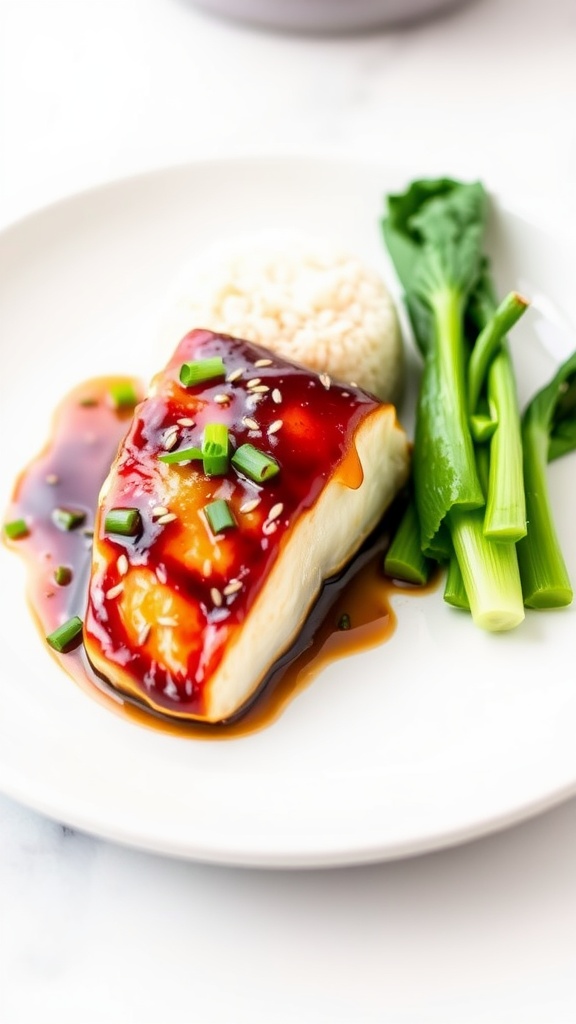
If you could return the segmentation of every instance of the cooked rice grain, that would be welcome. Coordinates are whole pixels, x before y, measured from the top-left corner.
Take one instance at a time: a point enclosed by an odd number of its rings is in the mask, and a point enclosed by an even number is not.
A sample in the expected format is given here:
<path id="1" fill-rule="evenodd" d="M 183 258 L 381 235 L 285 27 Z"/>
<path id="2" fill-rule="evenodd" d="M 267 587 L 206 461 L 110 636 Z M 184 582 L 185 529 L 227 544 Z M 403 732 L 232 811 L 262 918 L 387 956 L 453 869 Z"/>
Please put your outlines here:
<path id="1" fill-rule="evenodd" d="M 163 333 L 162 343 L 173 347 L 187 331 L 197 327 L 230 334 L 263 345 L 277 354 L 303 364 L 340 382 L 355 382 L 386 401 L 398 402 L 402 391 L 404 372 L 403 342 L 394 303 L 382 278 L 352 255 L 320 241 L 293 235 L 264 235 L 239 239 L 212 248 L 200 259 L 186 267 L 177 284 Z"/>

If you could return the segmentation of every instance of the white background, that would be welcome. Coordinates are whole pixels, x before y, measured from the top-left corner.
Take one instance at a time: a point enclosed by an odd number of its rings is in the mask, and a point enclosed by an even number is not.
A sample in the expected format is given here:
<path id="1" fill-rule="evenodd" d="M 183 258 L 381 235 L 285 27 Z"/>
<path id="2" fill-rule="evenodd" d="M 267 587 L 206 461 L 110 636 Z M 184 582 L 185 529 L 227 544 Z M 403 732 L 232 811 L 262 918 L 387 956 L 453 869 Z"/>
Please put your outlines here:
<path id="1" fill-rule="evenodd" d="M 398 863 L 334 871 L 270 872 L 218 868 L 147 856 L 65 829 L 3 798 L 0 802 L 0 1021 L 4 1024 L 130 1024 L 230 1022 L 382 1024 L 573 1023 L 576 1019 L 576 802 L 571 801 L 524 825 L 466 846 Z M 343 38 L 283 36 L 208 18 L 188 0 L 0 0 L 0 226 L 54 199 L 112 178 L 199 157 L 251 153 L 351 153 L 417 165 L 424 171 L 479 177 L 569 229 L 576 210 L 576 5 L 570 0 L 474 0 L 446 16 L 408 27 Z"/>

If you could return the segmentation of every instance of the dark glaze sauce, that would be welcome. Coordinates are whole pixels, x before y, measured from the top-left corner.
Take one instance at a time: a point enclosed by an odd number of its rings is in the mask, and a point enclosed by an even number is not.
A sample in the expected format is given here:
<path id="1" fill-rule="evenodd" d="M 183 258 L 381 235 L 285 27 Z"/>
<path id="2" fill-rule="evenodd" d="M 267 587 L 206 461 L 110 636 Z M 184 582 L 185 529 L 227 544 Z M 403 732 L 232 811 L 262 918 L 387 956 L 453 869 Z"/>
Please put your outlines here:
<path id="1" fill-rule="evenodd" d="M 153 381 L 149 397 L 136 410 L 108 482 L 95 523 L 95 560 L 85 620 L 85 644 L 90 661 L 105 674 L 112 670 L 115 686 L 158 710 L 175 716 L 212 718 L 212 683 L 219 669 L 231 671 L 224 659 L 240 638 L 247 619 L 282 554 L 284 540 L 305 512 L 314 507 L 328 480 L 338 477 L 354 490 L 363 480 L 353 441 L 359 425 L 383 410 L 377 399 L 357 387 L 341 385 L 245 341 L 196 329 L 182 339 L 167 367 Z M 207 476 L 201 459 L 173 465 L 162 461 L 180 450 L 201 449 L 206 427 L 218 423 L 228 428 L 233 462 L 224 475 Z M 248 443 L 277 461 L 281 470 L 262 485 L 234 468 L 234 452 Z M 186 387 L 179 381 L 182 364 L 220 358 L 226 371 L 216 379 Z M 111 509 L 136 508 L 142 525 L 138 537 L 128 538 L 106 531 L 105 519 Z M 225 499 L 237 525 L 214 537 L 206 521 L 203 507 Z M 266 609 L 259 607 L 260 629 L 279 629 L 271 617 L 276 593 L 266 590 Z M 314 572 L 302 553 L 302 574 Z M 240 687 L 244 666 L 235 662 Z M 258 658 L 258 641 L 254 641 L 254 659 Z"/>
<path id="2" fill-rule="evenodd" d="M 29 526 L 29 536 L 9 542 L 28 562 L 28 592 L 32 610 L 45 636 L 72 615 L 85 616 L 91 557 L 91 536 L 100 488 L 119 445 L 131 423 L 132 412 L 116 411 L 109 402 L 110 388 L 119 378 L 100 378 L 80 385 L 64 399 L 55 418 L 52 436 L 45 450 L 21 475 L 6 520 L 24 518 Z M 248 734 L 271 724 L 297 692 L 306 686 L 327 662 L 386 641 L 395 629 L 395 617 L 388 598 L 398 590 L 414 592 L 414 588 L 400 586 L 382 576 L 381 565 L 397 506 L 338 578 L 328 581 L 294 648 L 283 657 L 265 679 L 257 697 L 238 719 L 222 725 L 175 721 L 142 706 L 112 689 L 90 664 L 82 645 L 64 655 L 52 654 L 66 670 L 86 691 L 117 711 L 144 725 L 158 727 L 181 736 L 227 739 Z M 82 524 L 71 530 L 62 530 L 53 519 L 54 507 L 78 510 L 86 515 Z M 54 574 L 59 565 L 69 568 L 72 579 L 65 585 L 56 584 Z M 351 628 L 342 629 L 343 617 L 348 617 Z M 357 472 L 353 459 L 347 472 Z M 141 385 L 133 380 L 134 388 L 141 393 Z"/>

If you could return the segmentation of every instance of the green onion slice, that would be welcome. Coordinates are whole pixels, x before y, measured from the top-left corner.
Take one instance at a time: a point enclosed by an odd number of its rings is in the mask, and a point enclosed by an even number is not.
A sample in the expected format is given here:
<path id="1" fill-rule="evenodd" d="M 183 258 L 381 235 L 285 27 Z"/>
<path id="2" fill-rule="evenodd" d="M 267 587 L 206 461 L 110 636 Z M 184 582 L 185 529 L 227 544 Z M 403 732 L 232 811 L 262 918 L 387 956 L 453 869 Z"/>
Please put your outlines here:
<path id="1" fill-rule="evenodd" d="M 54 524 L 60 529 L 64 531 L 71 531 L 82 525 L 86 519 L 86 514 L 84 510 L 64 507 L 57 507 L 53 509 L 51 517 Z"/>
<path id="2" fill-rule="evenodd" d="M 75 615 L 60 626 L 46 637 L 48 644 L 55 650 L 60 653 L 65 652 L 73 645 L 75 641 L 79 641 L 82 632 L 83 624 L 82 619 Z"/>
<path id="3" fill-rule="evenodd" d="M 189 447 L 174 451 L 165 453 L 158 456 L 159 461 L 169 464 L 174 464 L 201 459 L 203 458 L 203 453 L 201 449 L 197 447 Z"/>
<path id="4" fill-rule="evenodd" d="M 205 506 L 203 510 L 205 514 L 212 532 L 215 536 L 238 525 L 227 501 L 222 499 L 218 499 Z"/>
<path id="5" fill-rule="evenodd" d="M 245 443 L 239 447 L 232 457 L 232 463 L 237 470 L 255 482 L 260 483 L 268 480 L 279 473 L 280 467 L 276 460 L 249 443 Z"/>
<path id="6" fill-rule="evenodd" d="M 54 579 L 57 585 L 62 586 L 66 586 L 70 584 L 73 575 L 70 566 L 60 565 L 54 570 Z"/>
<path id="7" fill-rule="evenodd" d="M 126 381 L 118 380 L 111 384 L 109 390 L 109 394 L 113 407 L 118 410 L 133 409 L 138 402 L 138 395 L 131 381 Z"/>
<path id="8" fill-rule="evenodd" d="M 187 362 L 182 364 L 180 370 L 179 378 L 184 387 L 188 387 L 225 376 L 226 371 L 222 358 L 218 356 L 192 362 Z"/>
<path id="9" fill-rule="evenodd" d="M 29 535 L 29 529 L 27 524 L 23 518 L 4 523 L 4 531 L 7 537 L 12 540 L 24 538 Z"/>
<path id="10" fill-rule="evenodd" d="M 224 424 L 215 423 L 206 425 L 204 432 L 203 444 L 202 448 L 203 466 L 204 471 L 207 476 L 221 476 L 227 473 L 229 466 L 229 438 L 228 427 Z"/>
<path id="11" fill-rule="evenodd" d="M 126 536 L 135 536 L 140 532 L 142 524 L 140 513 L 138 509 L 134 508 L 111 508 L 105 517 L 104 528 L 106 532 Z"/>

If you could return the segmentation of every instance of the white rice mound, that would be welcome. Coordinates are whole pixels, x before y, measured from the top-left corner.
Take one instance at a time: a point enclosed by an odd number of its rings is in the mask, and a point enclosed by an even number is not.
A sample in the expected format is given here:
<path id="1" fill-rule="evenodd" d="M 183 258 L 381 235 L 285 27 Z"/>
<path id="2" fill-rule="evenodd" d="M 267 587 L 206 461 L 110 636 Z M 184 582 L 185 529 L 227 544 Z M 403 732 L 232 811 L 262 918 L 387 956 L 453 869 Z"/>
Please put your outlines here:
<path id="1" fill-rule="evenodd" d="M 187 265 L 179 277 L 162 328 L 162 345 L 173 347 L 192 328 L 203 328 L 232 335 L 261 345 L 281 356 L 296 361 L 345 383 L 353 382 L 387 402 L 398 403 L 402 393 L 405 368 L 402 336 L 394 303 L 382 278 L 348 252 L 342 251 L 324 241 L 287 233 L 244 237 L 214 246 L 199 259 Z"/>

